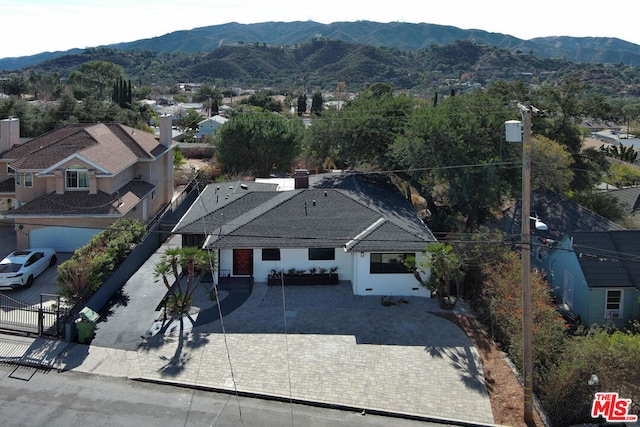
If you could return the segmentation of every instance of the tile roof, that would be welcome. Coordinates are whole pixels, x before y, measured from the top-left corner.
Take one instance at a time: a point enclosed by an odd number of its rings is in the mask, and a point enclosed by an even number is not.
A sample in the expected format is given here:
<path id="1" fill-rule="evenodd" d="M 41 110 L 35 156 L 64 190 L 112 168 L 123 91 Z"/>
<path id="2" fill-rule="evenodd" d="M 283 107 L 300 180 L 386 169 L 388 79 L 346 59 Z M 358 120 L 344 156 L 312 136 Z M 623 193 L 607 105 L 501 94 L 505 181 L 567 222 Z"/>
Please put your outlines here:
<path id="1" fill-rule="evenodd" d="M 11 211 L 5 216 L 12 217 L 16 216 L 23 217 L 27 216 L 38 217 L 83 216 L 123 216 L 143 198 L 147 196 L 156 186 L 145 181 L 133 181 L 121 187 L 115 194 L 108 194 L 99 190 L 96 194 L 89 194 L 85 192 L 77 192 L 69 191 L 62 194 L 51 193 L 37 198 Z"/>
<path id="2" fill-rule="evenodd" d="M 9 164 L 16 169 L 31 170 L 44 170 L 51 167 L 60 162 L 77 155 L 101 168 L 106 173 L 117 173 L 140 159 L 153 159 L 166 150 L 158 141 L 153 134 L 138 130 L 119 124 L 72 124 L 53 130 L 0 154 L 0 158 L 13 161 Z"/>
<path id="3" fill-rule="evenodd" d="M 428 229 L 418 218 L 410 203 L 392 186 L 379 177 L 362 176 L 319 182 L 312 188 L 278 192 L 273 190 L 265 192 L 251 191 L 230 194 L 224 201 L 210 188 L 216 184 L 209 185 L 174 229 L 174 233 L 208 234 L 207 246 L 211 248 L 275 247 L 280 248 L 325 247 L 346 247 L 353 251 L 423 251 L 428 243 L 436 240 Z"/>
<path id="4" fill-rule="evenodd" d="M 573 247 L 585 277 L 588 286 L 593 288 L 602 287 L 612 288 L 619 287 L 634 287 L 640 291 L 640 230 L 618 230 L 606 232 L 575 232 L 570 234 L 573 239 Z"/>

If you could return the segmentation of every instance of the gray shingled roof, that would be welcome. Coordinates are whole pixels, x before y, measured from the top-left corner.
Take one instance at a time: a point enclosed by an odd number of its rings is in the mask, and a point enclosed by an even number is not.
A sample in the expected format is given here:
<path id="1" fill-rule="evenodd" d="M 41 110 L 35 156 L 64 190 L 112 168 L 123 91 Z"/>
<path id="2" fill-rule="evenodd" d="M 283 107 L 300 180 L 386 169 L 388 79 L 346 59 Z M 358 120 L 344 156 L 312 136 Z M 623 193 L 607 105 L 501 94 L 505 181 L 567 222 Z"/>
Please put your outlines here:
<path id="1" fill-rule="evenodd" d="M 423 251 L 428 243 L 436 240 L 431 232 L 419 219 L 408 201 L 392 186 L 379 177 L 345 175 L 340 180 L 318 185 L 313 188 L 281 192 L 271 191 L 262 194 L 249 190 L 244 193 L 231 193 L 228 199 L 213 201 L 216 195 L 209 185 L 201 195 L 202 201 L 198 200 L 173 230 L 174 233 L 204 234 L 205 229 L 209 237 L 206 244 L 209 248 L 248 248 L 261 247 L 294 248 L 317 247 L 343 247 L 348 244 L 348 251 Z"/>
<path id="2" fill-rule="evenodd" d="M 532 214 L 537 214 L 538 218 L 548 226 L 548 231 L 542 231 L 531 228 L 531 234 L 543 238 L 561 239 L 567 233 L 573 231 L 597 231 L 624 230 L 624 227 L 609 220 L 557 193 L 544 189 L 537 189 L 532 192 L 531 202 Z M 514 220 L 511 229 L 506 231 L 511 234 L 520 234 L 520 225 L 521 219 L 520 200 L 504 213 Z"/>
<path id="3" fill-rule="evenodd" d="M 617 230 L 606 232 L 576 232 L 569 234 L 573 239 L 573 247 L 589 287 L 634 287 L 640 290 L 640 230 Z"/>
<path id="4" fill-rule="evenodd" d="M 623 208 L 625 212 L 631 213 L 639 209 L 640 209 L 640 187 L 632 187 L 628 188 L 609 191 L 602 193 L 609 197 L 615 197 L 617 200 L 619 205 Z"/>
<path id="5" fill-rule="evenodd" d="M 203 234 L 219 227 L 225 223 L 259 206 L 276 195 L 277 184 L 270 184 L 251 182 L 237 181 L 212 184 L 206 186 L 198 198 L 176 225 L 172 232 L 178 234 Z"/>

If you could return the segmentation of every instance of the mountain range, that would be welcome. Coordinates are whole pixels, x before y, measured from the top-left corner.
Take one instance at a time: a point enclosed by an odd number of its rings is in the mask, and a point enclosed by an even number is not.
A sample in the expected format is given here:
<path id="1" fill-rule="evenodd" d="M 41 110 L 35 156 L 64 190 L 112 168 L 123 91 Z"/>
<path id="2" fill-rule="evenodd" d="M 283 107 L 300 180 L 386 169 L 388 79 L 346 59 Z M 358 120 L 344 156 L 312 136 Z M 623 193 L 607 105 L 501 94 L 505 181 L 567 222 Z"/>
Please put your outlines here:
<path id="1" fill-rule="evenodd" d="M 152 38 L 108 45 L 104 47 L 126 51 L 150 51 L 166 53 L 199 53 L 212 51 L 220 47 L 253 44 L 272 46 L 295 46 L 305 43 L 314 38 L 337 40 L 366 45 L 407 50 L 421 50 L 436 45 L 446 45 L 458 40 L 467 40 L 477 44 L 499 47 L 515 53 L 523 53 L 542 58 L 560 58 L 568 61 L 586 63 L 640 65 L 640 46 L 617 38 L 595 37 L 542 37 L 524 40 L 509 35 L 474 29 L 466 30 L 455 27 L 424 23 L 417 24 L 401 22 L 381 23 L 368 21 L 340 22 L 325 24 L 312 21 L 296 21 L 292 22 L 269 22 L 249 24 L 230 23 L 174 32 Z M 73 49 L 68 51 L 46 52 L 29 56 L 0 59 L 0 71 L 17 70 L 62 56 L 82 53 L 85 49 Z"/>

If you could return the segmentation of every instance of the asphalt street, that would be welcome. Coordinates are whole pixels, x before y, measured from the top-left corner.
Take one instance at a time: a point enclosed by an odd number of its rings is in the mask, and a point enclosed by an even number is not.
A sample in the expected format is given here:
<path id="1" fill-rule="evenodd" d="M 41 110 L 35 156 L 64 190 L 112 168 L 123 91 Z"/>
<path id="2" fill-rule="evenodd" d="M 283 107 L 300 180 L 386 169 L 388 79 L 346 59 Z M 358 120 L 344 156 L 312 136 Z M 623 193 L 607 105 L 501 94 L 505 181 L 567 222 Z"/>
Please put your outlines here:
<path id="1" fill-rule="evenodd" d="M 123 378 L 107 377 L 67 371 L 43 370 L 7 364 L 0 364 L 0 419 L 5 427 L 34 427 L 38 426 L 59 427 L 90 425 L 95 427 L 108 426 L 138 426 L 173 427 L 222 426 L 273 427 L 290 426 L 328 427 L 337 426 L 443 426 L 438 424 L 341 410 L 244 397 L 221 393 L 134 381 Z"/>

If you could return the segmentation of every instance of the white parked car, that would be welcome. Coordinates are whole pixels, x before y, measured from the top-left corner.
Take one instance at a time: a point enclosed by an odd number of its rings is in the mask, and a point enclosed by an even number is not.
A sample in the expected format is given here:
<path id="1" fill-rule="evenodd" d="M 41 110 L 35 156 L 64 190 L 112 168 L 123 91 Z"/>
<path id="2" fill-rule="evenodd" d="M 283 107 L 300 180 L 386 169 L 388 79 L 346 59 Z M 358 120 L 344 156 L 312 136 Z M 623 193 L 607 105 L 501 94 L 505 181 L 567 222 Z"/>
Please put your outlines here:
<path id="1" fill-rule="evenodd" d="M 14 289 L 22 287 L 28 287 L 32 285 L 34 279 L 48 268 L 56 264 L 57 258 L 55 250 L 48 248 L 37 248 L 14 251 L 6 257 L 0 263 L 0 290 L 9 289 Z"/>

